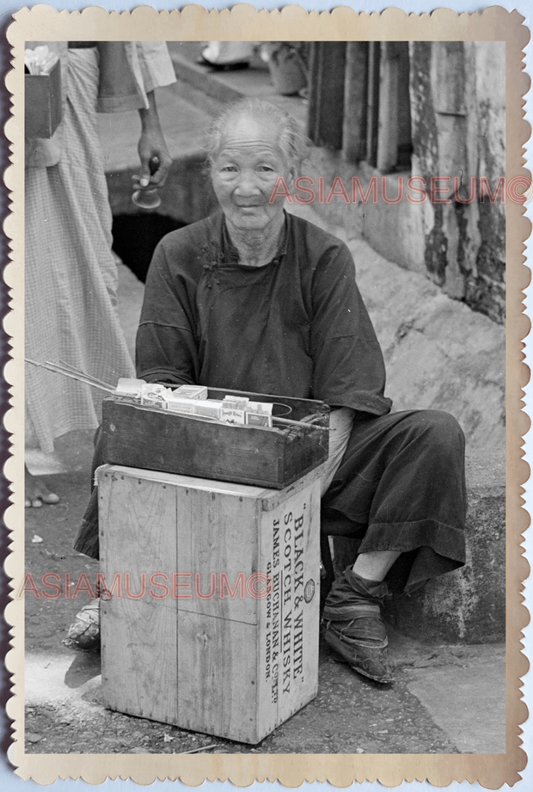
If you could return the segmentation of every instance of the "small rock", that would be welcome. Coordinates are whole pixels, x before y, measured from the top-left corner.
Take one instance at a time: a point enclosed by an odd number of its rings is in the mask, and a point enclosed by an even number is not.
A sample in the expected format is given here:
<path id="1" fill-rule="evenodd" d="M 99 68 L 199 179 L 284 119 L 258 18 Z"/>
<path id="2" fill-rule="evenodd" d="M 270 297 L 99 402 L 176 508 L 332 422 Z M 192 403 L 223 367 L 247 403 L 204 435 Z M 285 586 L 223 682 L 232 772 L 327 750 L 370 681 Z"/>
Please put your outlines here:
<path id="1" fill-rule="evenodd" d="M 42 543 L 43 541 L 43 539 L 39 536 L 36 534 L 34 534 L 31 540 L 32 543 Z"/>
<path id="2" fill-rule="evenodd" d="M 27 741 L 31 743 L 36 743 L 42 740 L 43 736 L 43 735 L 36 733 L 34 733 L 30 732 L 25 735 Z"/>

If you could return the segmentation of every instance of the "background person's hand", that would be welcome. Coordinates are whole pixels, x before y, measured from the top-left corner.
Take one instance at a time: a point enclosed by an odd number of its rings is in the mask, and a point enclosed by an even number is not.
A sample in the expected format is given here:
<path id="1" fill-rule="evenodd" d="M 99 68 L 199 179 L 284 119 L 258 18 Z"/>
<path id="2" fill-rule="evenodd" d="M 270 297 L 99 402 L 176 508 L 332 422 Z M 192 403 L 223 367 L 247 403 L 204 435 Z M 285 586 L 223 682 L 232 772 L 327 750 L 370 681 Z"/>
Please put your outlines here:
<path id="1" fill-rule="evenodd" d="M 172 162 L 161 129 L 151 127 L 149 128 L 143 128 L 138 145 L 138 151 L 141 163 L 141 167 L 140 180 L 138 186 L 139 189 L 147 189 L 162 187 L 165 181 Z M 154 170 L 154 163 L 157 158 L 157 162 Z"/>
<path id="2" fill-rule="evenodd" d="M 147 93 L 148 107 L 139 110 L 142 128 L 141 134 L 138 144 L 138 151 L 141 163 L 141 171 L 136 189 L 144 190 L 161 188 L 165 181 L 172 162 L 162 131 L 157 110 L 154 91 Z"/>

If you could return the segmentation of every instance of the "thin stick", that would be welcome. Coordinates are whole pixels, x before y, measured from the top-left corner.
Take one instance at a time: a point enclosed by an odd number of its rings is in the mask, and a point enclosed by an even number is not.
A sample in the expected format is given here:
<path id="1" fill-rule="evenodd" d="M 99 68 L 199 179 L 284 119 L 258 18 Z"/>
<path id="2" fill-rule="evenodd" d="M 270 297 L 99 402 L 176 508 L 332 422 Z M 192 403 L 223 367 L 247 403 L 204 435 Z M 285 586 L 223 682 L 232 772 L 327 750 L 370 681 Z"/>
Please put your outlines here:
<path id="1" fill-rule="evenodd" d="M 273 421 L 280 423 L 285 425 L 294 426 L 305 428 L 309 430 L 313 430 L 317 427 L 313 425 L 306 422 L 287 419 L 275 416 L 272 416 Z"/>
<path id="2" fill-rule="evenodd" d="M 115 393 L 115 389 L 109 386 L 105 385 L 101 385 L 87 378 L 70 372 L 62 369 L 51 366 L 42 366 L 55 373 L 57 373 L 75 380 L 81 383 L 101 390 L 107 393 Z"/>
<path id="3" fill-rule="evenodd" d="M 109 393 L 116 393 L 115 388 L 104 382 L 82 372 L 70 365 L 60 361 L 61 365 L 54 364 L 48 361 L 44 364 L 25 358 L 26 362 L 66 376 L 82 383 L 105 391 Z M 272 416 L 272 421 L 283 425 L 301 427 L 305 429 L 313 430 L 317 427 L 307 422 L 289 419 L 276 416 Z M 191 415 L 190 413 L 181 413 L 176 410 L 176 414 L 182 415 L 204 421 L 216 420 L 206 416 Z"/>
<path id="4" fill-rule="evenodd" d="M 88 383 L 96 387 L 109 390 L 110 391 L 114 391 L 114 389 L 111 385 L 100 380 L 92 376 L 70 367 L 54 366 L 53 370 L 57 373 L 61 373 L 67 375 L 77 376 L 82 382 Z"/>
<path id="5" fill-rule="evenodd" d="M 84 376 L 76 375 L 72 373 L 55 366 L 54 364 L 47 363 L 45 364 L 36 362 L 25 357 L 25 361 L 36 366 L 46 369 L 55 373 L 61 374 L 82 383 L 105 391 L 109 393 L 114 393 L 115 389 L 110 386 L 99 385 L 89 380 Z"/>
<path id="6" fill-rule="evenodd" d="M 175 755 L 182 754 L 189 754 L 196 753 L 202 751 L 207 750 L 218 747 L 222 747 L 222 744 L 211 744 L 209 745 L 200 747 L 186 751 L 177 752 L 177 754 Z"/>
<path id="7" fill-rule="evenodd" d="M 59 366 L 72 373 L 80 375 L 104 387 L 111 388 L 114 386 L 97 378 L 92 375 L 86 373 L 65 362 L 60 360 L 59 362 Z"/>

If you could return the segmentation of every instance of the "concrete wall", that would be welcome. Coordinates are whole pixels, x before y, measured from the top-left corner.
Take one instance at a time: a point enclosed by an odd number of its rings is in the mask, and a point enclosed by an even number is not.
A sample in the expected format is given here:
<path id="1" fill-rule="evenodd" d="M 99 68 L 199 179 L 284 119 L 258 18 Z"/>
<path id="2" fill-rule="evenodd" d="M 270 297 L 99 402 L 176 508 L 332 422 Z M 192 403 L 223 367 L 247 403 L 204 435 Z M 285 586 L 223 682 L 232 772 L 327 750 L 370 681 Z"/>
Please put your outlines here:
<path id="1" fill-rule="evenodd" d="M 410 44 L 411 58 L 410 86 L 413 145 L 412 173 L 422 175 L 428 183 L 434 175 L 456 177 L 463 183 L 457 200 L 452 197 L 451 203 L 429 204 L 422 216 L 422 229 L 424 236 L 424 263 L 432 279 L 453 297 L 458 298 L 497 321 L 503 321 L 505 301 L 504 283 L 505 265 L 505 209 L 501 201 L 480 200 L 479 177 L 485 177 L 493 191 L 501 177 L 505 176 L 505 46 L 503 42 L 414 42 Z M 472 183 L 478 198 L 466 204 L 472 193 Z"/>

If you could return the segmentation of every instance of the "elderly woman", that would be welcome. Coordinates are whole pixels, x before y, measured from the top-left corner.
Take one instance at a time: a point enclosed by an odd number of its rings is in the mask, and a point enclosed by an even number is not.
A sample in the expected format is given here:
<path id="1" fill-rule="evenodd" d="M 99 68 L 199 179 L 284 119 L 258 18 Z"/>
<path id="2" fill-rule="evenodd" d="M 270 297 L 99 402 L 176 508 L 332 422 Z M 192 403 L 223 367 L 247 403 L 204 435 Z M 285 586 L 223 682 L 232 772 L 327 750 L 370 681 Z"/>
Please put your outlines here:
<path id="1" fill-rule="evenodd" d="M 166 236 L 157 247 L 149 272 L 137 340 L 137 374 L 148 381 L 188 383 L 322 400 L 332 407 L 329 466 L 323 481 L 323 531 L 353 536 L 361 541 L 357 559 L 333 585 L 324 610 L 327 642 L 358 672 L 383 684 L 391 680 L 387 659 L 387 635 L 379 610 L 389 589 L 385 579 L 399 560 L 404 571 L 402 586 L 408 591 L 464 563 L 465 486 L 464 481 L 464 435 L 453 417 L 437 410 L 390 413 L 391 401 L 384 396 L 385 372 L 380 347 L 356 284 L 354 262 L 346 246 L 340 240 L 305 221 L 284 212 L 282 199 L 271 200 L 280 177 L 291 188 L 304 150 L 296 123 L 276 106 L 257 100 L 246 100 L 229 107 L 216 122 L 208 141 L 213 186 L 222 212 Z M 81 552 L 95 551 L 94 517 L 88 514 L 76 546 Z"/>

